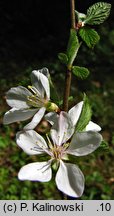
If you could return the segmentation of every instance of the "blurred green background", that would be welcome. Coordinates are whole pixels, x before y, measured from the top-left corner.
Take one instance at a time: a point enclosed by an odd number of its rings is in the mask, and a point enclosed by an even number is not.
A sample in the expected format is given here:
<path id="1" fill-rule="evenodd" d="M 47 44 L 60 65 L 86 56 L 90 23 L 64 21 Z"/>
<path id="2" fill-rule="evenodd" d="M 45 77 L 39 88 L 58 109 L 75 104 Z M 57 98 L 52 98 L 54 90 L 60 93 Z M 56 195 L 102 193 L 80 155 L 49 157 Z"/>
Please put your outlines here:
<path id="1" fill-rule="evenodd" d="M 62 51 L 65 51 L 69 35 L 70 21 L 70 15 L 69 0 L 48 1 L 30 0 L 14 0 L 10 1 L 6 0 L 1 0 L 0 3 L 0 200 L 4 199 L 8 200 L 15 199 L 63 199 L 62 195 L 57 189 L 54 180 L 47 183 L 30 182 L 28 181 L 22 182 L 17 179 L 17 175 L 20 168 L 24 165 L 38 160 L 37 156 L 27 156 L 22 150 L 18 148 L 15 142 L 15 133 L 22 128 L 22 123 L 15 123 L 5 127 L 2 123 L 3 115 L 9 108 L 5 101 L 5 92 L 11 87 L 19 85 L 23 85 L 26 86 L 30 81 L 29 76 L 32 70 L 46 67 L 49 69 L 52 79 L 55 84 L 61 100 L 64 87 L 65 68 L 60 63 L 57 58 L 57 54 Z M 83 196 L 78 199 L 95 200 L 99 199 L 104 200 L 114 199 L 114 14 L 113 1 L 105 1 L 113 4 L 112 5 L 111 15 L 108 20 L 96 28 L 102 38 L 93 51 L 89 50 L 84 43 L 79 52 L 77 60 L 77 65 L 88 67 L 91 73 L 86 81 L 79 80 L 74 77 L 72 78 L 71 95 L 75 98 L 69 104 L 70 107 L 80 101 L 84 92 L 88 95 L 92 107 L 93 113 L 92 120 L 99 124 L 102 128 L 102 134 L 106 142 L 105 146 L 94 153 L 85 157 L 76 158 L 76 164 L 79 165 L 85 176 L 85 190 Z M 85 12 L 89 6 L 98 1 L 86 0 L 77 1 L 76 6 L 78 11 Z"/>

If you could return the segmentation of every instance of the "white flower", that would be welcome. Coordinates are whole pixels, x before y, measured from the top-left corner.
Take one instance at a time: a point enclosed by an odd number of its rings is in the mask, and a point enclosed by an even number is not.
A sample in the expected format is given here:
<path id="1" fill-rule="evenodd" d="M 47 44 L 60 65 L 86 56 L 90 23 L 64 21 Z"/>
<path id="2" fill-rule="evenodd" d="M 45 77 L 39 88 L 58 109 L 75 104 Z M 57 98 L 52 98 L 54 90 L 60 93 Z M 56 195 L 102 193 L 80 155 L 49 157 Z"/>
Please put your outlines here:
<path id="1" fill-rule="evenodd" d="M 36 71 L 37 70 L 32 71 L 31 76 L 31 80 L 32 86 L 28 86 L 28 89 L 22 86 L 15 87 L 10 89 L 7 93 L 6 98 L 6 100 L 9 106 L 13 108 L 12 109 L 5 113 L 4 118 L 3 120 L 4 124 L 9 124 L 18 121 L 23 121 L 33 117 L 32 121 L 23 128 L 26 129 L 31 129 L 35 128 L 42 118 L 43 117 L 46 110 L 46 107 L 49 106 L 50 94 L 50 90 L 49 81 L 48 79 L 49 73 L 47 68 L 43 68 L 43 69 Z"/>
<path id="2" fill-rule="evenodd" d="M 84 104 L 82 100 L 81 102 L 80 102 L 73 107 L 68 111 L 68 115 L 72 123 L 74 128 L 75 128 L 78 121 L 80 117 L 81 111 L 82 113 L 83 104 Z M 58 120 L 56 119 L 60 116 L 57 113 L 51 112 L 49 114 L 48 112 L 45 116 L 45 119 L 52 125 Z M 91 121 L 90 120 L 85 129 L 85 131 L 94 131 L 99 132 L 101 129 L 101 127 L 95 123 Z"/>
<path id="3" fill-rule="evenodd" d="M 68 114 L 65 112 L 61 112 L 57 120 L 53 126 L 50 132 L 51 139 L 47 138 L 48 142 L 45 141 L 44 138 L 39 135 L 36 131 L 32 130 L 18 132 L 16 138 L 17 143 L 27 154 L 32 155 L 38 155 L 44 153 L 48 154 L 50 157 L 49 161 L 31 163 L 22 167 L 19 172 L 18 177 L 21 180 L 26 180 L 46 182 L 52 179 L 52 171 L 51 166 L 55 161 L 58 165 L 58 169 L 55 178 L 56 184 L 58 189 L 69 196 L 75 197 L 79 197 L 82 195 L 84 188 L 84 178 L 83 174 L 77 165 L 66 162 L 63 162 L 68 158 L 68 154 L 76 156 L 82 156 L 87 155 L 94 151 L 94 150 L 98 148 L 102 140 L 102 136 L 97 132 L 91 131 L 77 133 L 79 132 L 74 132 L 74 128 Z"/>

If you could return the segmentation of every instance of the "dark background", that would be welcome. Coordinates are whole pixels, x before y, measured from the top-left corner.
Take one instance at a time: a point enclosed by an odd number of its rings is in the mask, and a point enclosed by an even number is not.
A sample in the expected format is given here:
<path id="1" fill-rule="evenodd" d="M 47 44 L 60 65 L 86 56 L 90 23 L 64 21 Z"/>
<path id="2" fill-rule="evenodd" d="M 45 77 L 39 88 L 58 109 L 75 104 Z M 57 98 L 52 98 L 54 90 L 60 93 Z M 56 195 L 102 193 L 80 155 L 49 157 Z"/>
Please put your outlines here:
<path id="1" fill-rule="evenodd" d="M 70 2 L 69 0 L 53 0 L 55 1 L 50 0 L 46 1 L 42 0 L 1 0 L 0 3 L 0 61 L 6 61 L 10 59 L 13 59 L 18 62 L 27 61 L 31 62 L 37 59 L 39 60 L 43 59 L 56 58 L 58 52 L 65 49 L 69 34 L 70 22 L 70 10 L 69 6 Z M 87 8 L 97 1 L 89 0 L 76 0 L 76 10 L 86 13 Z M 112 9 L 110 17 L 104 25 L 107 23 L 112 28 L 114 28 L 114 22 L 113 24 L 114 16 L 113 9 Z M 113 4 L 113 0 L 105 1 Z"/>

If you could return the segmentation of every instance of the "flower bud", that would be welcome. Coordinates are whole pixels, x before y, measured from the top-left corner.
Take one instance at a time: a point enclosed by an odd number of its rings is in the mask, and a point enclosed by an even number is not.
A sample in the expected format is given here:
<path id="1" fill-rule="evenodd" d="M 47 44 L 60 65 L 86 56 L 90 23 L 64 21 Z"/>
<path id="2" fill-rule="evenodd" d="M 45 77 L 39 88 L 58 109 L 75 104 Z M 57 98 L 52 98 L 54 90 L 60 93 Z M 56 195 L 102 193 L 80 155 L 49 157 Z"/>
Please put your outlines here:
<path id="1" fill-rule="evenodd" d="M 49 112 L 54 112 L 52 111 L 56 112 L 59 112 L 60 110 L 58 106 L 54 103 L 52 102 L 48 102 L 46 105 L 46 110 Z"/>

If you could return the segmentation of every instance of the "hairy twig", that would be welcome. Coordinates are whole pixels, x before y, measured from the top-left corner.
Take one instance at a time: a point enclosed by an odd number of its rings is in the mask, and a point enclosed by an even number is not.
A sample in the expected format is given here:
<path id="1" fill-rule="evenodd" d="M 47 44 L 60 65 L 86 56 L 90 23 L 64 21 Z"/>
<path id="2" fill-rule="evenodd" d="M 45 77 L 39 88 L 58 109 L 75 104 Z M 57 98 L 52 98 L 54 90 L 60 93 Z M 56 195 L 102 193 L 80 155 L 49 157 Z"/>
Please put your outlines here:
<path id="1" fill-rule="evenodd" d="M 64 93 L 63 106 L 63 110 L 67 112 L 68 110 L 68 99 L 70 94 L 70 90 L 71 82 L 72 72 L 70 68 L 67 68 L 65 79 L 65 86 Z M 76 26 L 75 21 L 75 0 L 70 0 L 71 12 L 71 28 L 74 29 L 75 29 L 75 24 Z"/>

